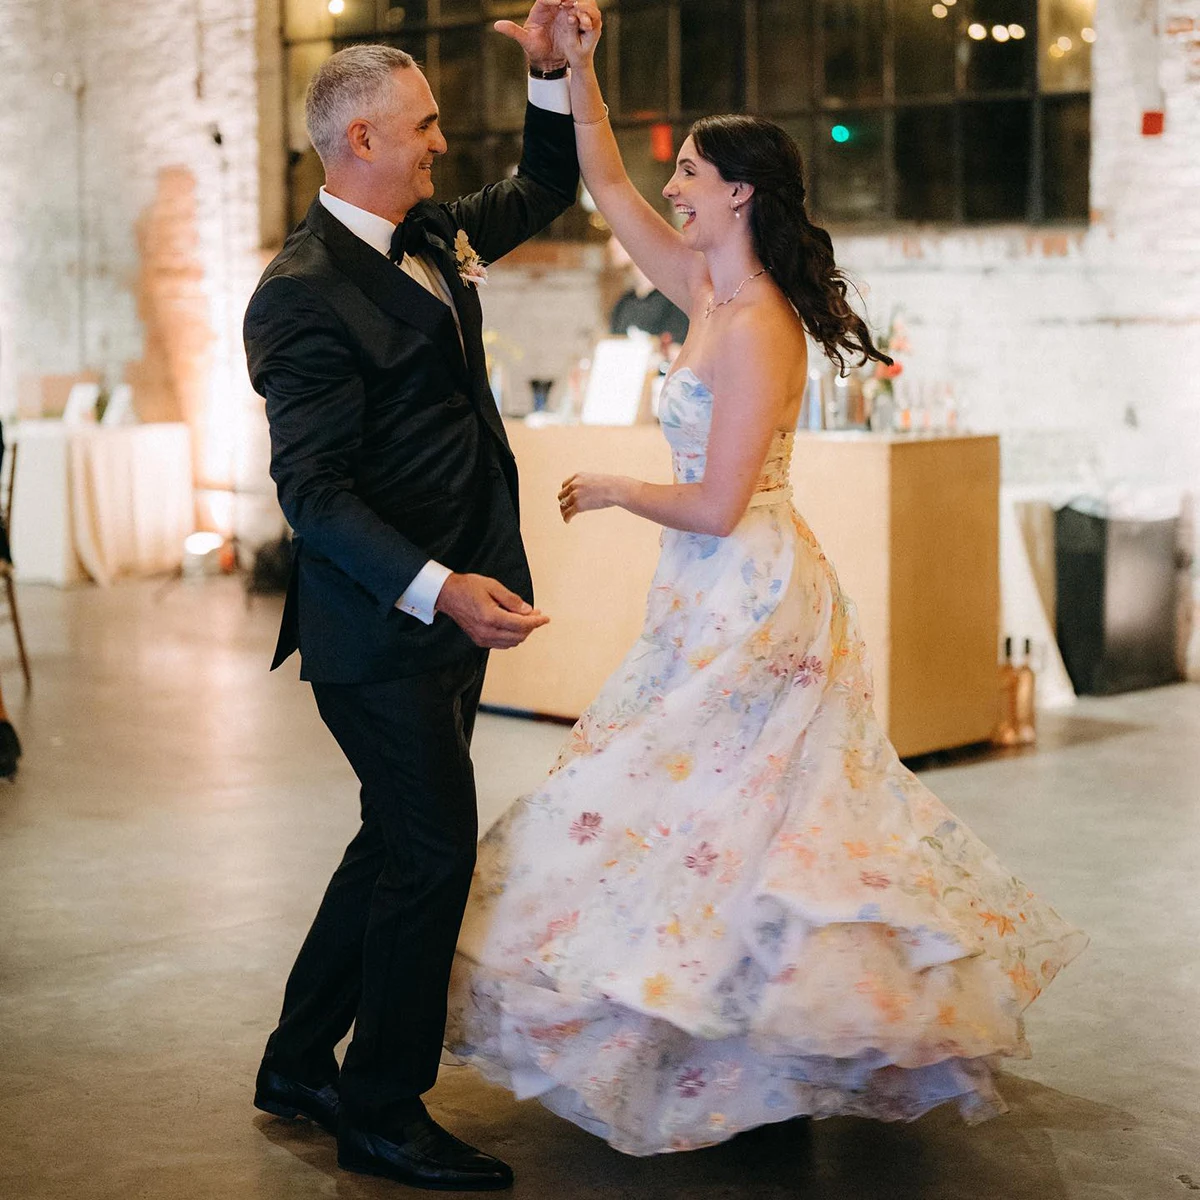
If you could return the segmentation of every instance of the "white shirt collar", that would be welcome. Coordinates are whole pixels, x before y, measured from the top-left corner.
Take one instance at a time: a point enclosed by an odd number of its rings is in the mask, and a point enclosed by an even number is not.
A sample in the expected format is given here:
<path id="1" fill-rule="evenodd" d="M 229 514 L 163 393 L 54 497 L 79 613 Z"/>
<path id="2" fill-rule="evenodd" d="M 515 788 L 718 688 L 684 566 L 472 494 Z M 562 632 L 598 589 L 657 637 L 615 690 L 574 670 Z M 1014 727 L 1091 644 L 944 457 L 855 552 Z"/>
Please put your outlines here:
<path id="1" fill-rule="evenodd" d="M 330 213 L 352 233 L 385 256 L 389 255 L 392 237 L 397 226 L 385 218 L 330 194 L 323 185 L 318 193 L 321 203 Z"/>

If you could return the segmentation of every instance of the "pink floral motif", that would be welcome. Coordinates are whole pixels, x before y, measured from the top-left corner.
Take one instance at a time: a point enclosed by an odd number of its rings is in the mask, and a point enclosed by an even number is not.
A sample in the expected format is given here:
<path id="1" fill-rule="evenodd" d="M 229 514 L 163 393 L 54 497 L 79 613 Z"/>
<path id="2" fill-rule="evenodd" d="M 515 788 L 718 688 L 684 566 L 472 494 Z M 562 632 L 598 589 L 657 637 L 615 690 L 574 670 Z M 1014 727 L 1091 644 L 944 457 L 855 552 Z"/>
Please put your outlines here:
<path id="1" fill-rule="evenodd" d="M 700 876 L 705 877 L 709 875 L 718 860 L 718 854 L 707 841 L 703 841 L 685 857 L 685 866 L 696 871 Z"/>
<path id="2" fill-rule="evenodd" d="M 569 837 L 581 845 L 594 841 L 603 828 L 603 819 L 601 813 L 591 812 L 583 812 L 580 817 L 573 822 L 569 831 Z"/>
<path id="3" fill-rule="evenodd" d="M 796 665 L 795 683 L 802 687 L 807 687 L 819 681 L 826 671 L 822 663 L 816 656 L 807 655 L 801 658 Z"/>
<path id="4" fill-rule="evenodd" d="M 881 872 L 863 870 L 860 874 L 860 880 L 866 886 L 880 889 L 890 887 L 891 881 L 889 877 Z"/>
<path id="5" fill-rule="evenodd" d="M 676 1085 L 679 1094 L 686 1098 L 694 1098 L 700 1095 L 706 1086 L 703 1069 L 694 1067 L 686 1070 L 677 1078 Z"/>

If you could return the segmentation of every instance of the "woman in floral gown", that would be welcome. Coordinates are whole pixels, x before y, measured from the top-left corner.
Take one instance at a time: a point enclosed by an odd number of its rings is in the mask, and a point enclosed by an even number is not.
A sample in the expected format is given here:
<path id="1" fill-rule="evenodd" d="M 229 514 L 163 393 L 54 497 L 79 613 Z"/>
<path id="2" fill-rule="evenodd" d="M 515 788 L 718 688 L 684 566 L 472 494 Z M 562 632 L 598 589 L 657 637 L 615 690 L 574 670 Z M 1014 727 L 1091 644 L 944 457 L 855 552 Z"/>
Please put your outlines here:
<path id="1" fill-rule="evenodd" d="M 1002 1110 L 989 1059 L 1026 1053 L 1021 1013 L 1086 940 L 1029 890 L 899 762 L 873 714 L 871 673 L 853 605 L 787 491 L 794 429 L 807 371 L 805 330 L 839 365 L 848 357 L 886 360 L 849 306 L 827 234 L 807 221 L 799 153 L 782 129 L 751 117 L 707 118 L 692 128 L 664 193 L 684 218 L 678 233 L 639 197 L 624 172 L 592 67 L 599 13 L 580 0 L 571 55 L 573 104 L 583 176 L 599 208 L 640 267 L 691 319 L 691 331 L 659 405 L 677 482 L 664 487 L 612 476 L 573 475 L 560 496 L 564 519 L 615 504 L 664 526 L 643 634 L 578 723 L 544 786 L 516 802 L 484 839 L 450 993 L 449 1048 L 484 1074 L 636 1155 L 695 1148 L 798 1114 L 911 1118 L 950 1100 L 972 1121 Z"/>

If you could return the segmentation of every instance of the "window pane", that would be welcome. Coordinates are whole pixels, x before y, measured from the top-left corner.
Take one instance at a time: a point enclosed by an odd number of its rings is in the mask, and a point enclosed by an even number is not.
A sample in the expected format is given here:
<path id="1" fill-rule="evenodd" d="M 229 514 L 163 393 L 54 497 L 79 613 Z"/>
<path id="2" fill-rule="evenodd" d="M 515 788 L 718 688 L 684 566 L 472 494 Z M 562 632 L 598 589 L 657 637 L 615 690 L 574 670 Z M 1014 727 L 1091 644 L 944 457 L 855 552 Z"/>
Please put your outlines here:
<path id="1" fill-rule="evenodd" d="M 615 130 L 618 143 L 628 175 L 641 194 L 660 212 L 668 213 L 669 207 L 660 192 L 674 172 L 674 162 L 658 162 L 654 155 L 651 129 L 647 127 Z"/>
<path id="2" fill-rule="evenodd" d="M 827 117 L 817 125 L 817 168 L 816 207 L 824 221 L 851 221 L 880 218 L 885 215 L 884 119 L 880 113 L 845 113 L 831 119 Z"/>
<path id="3" fill-rule="evenodd" d="M 965 45 L 967 56 L 966 88 L 971 92 L 1031 88 L 1034 83 L 1034 63 L 1036 51 L 1036 0 L 968 0 L 966 12 L 968 23 Z"/>
<path id="4" fill-rule="evenodd" d="M 1091 90 L 1091 53 L 1095 32 L 1093 28 L 1094 0 L 1042 0 L 1042 14 L 1039 55 L 1043 90 L 1054 92 Z"/>
<path id="5" fill-rule="evenodd" d="M 745 5 L 739 0 L 681 0 L 680 10 L 682 107 L 685 111 L 726 112 L 742 110 L 745 102 L 744 66 L 745 62 Z"/>
<path id="6" fill-rule="evenodd" d="M 964 216 L 969 221 L 991 221 L 1024 220 L 1027 214 L 1027 192 L 1031 135 L 1031 106 L 1023 100 L 968 104 L 963 109 L 964 173 Z"/>
<path id="7" fill-rule="evenodd" d="M 954 185 L 954 110 L 947 107 L 902 109 L 896 113 L 894 143 L 896 183 L 896 217 L 903 220 L 949 221 L 955 218 Z"/>
<path id="8" fill-rule="evenodd" d="M 344 8 L 341 14 L 333 17 L 334 36 L 338 38 L 352 38 L 373 33 L 377 25 L 378 15 L 375 0 L 344 0 Z M 328 9 L 327 3 L 319 6 Z"/>
<path id="9" fill-rule="evenodd" d="M 482 146 L 475 141 L 463 137 L 449 140 L 448 152 L 435 160 L 433 174 L 436 196 L 441 201 L 450 201 L 460 196 L 472 193 L 483 187 L 485 180 L 482 157 Z"/>
<path id="10" fill-rule="evenodd" d="M 328 10 L 327 3 L 323 3 L 318 0 L 286 0 L 284 11 L 284 33 L 287 40 L 299 40 L 315 38 L 327 38 L 333 35 L 334 19 Z"/>
<path id="11" fill-rule="evenodd" d="M 402 29 L 403 27 L 426 22 L 429 16 L 429 5 L 427 0 L 385 0 L 383 7 L 383 27 L 389 31 Z"/>
<path id="12" fill-rule="evenodd" d="M 619 22 L 620 106 L 625 115 L 652 116 L 667 112 L 669 105 L 667 62 L 668 30 L 668 14 L 666 8 L 621 10 Z"/>
<path id="13" fill-rule="evenodd" d="M 933 5 L 927 0 L 896 0 L 895 13 L 896 25 L 895 62 L 895 88 L 897 96 L 913 96 L 952 95 L 955 89 L 955 50 L 957 38 L 957 23 L 953 9 L 943 4 Z"/>
<path id="14" fill-rule="evenodd" d="M 289 151 L 303 153 L 311 147 L 306 131 L 304 103 L 309 81 L 318 68 L 333 52 L 333 45 L 329 42 L 307 42 L 288 47 L 286 59 L 286 87 L 287 103 L 286 122 Z"/>
<path id="15" fill-rule="evenodd" d="M 799 149 L 802 161 L 804 184 L 809 197 L 813 195 L 814 188 L 813 173 L 812 138 L 813 121 L 808 117 L 783 119 L 778 122 L 792 138 Z"/>
<path id="16" fill-rule="evenodd" d="M 883 57 L 884 35 L 883 0 L 823 0 L 823 22 L 824 94 L 827 99 L 849 101 L 881 98 L 883 89 Z"/>
<path id="17" fill-rule="evenodd" d="M 811 0 L 758 0 L 758 75 L 759 109 L 764 112 L 806 108 L 812 103 L 813 91 L 812 81 Z"/>
<path id="18" fill-rule="evenodd" d="M 1089 187 L 1090 111 L 1089 96 L 1046 100 L 1043 113 L 1044 214 L 1048 220 L 1087 220 L 1089 211 Z"/>
<path id="19" fill-rule="evenodd" d="M 519 44 L 501 35 L 489 33 L 484 43 L 487 52 L 488 98 L 486 113 L 482 115 L 491 128 L 520 127 L 524 116 L 527 94 L 527 74 L 524 53 Z"/>
<path id="20" fill-rule="evenodd" d="M 437 39 L 439 50 L 439 70 L 435 91 L 442 116 L 442 125 L 447 128 L 474 128 L 479 124 L 480 62 L 480 31 L 477 27 L 443 32 Z"/>
<path id="21" fill-rule="evenodd" d="M 439 0 L 440 18 L 478 17 L 482 14 L 480 0 Z"/>

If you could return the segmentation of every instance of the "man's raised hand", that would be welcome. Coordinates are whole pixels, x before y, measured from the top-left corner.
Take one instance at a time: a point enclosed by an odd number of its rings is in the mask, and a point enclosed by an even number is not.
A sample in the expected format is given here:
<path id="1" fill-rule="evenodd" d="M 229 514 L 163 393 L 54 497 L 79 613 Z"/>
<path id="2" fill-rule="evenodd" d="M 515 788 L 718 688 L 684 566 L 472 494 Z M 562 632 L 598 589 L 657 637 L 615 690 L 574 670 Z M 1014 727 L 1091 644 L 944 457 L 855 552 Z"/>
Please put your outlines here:
<path id="1" fill-rule="evenodd" d="M 523 26 L 508 20 L 497 21 L 494 25 L 496 31 L 517 41 L 522 47 L 532 67 L 544 71 L 553 70 L 566 65 L 566 55 L 556 43 L 554 25 L 562 10 L 574 8 L 575 0 L 536 0 Z"/>
<path id="2" fill-rule="evenodd" d="M 550 618 L 531 606 L 496 580 L 486 576 L 454 573 L 446 579 L 435 606 L 437 611 L 443 612 L 458 624 L 477 646 L 487 649 L 512 648 L 522 643 L 532 631 L 548 623 Z"/>

